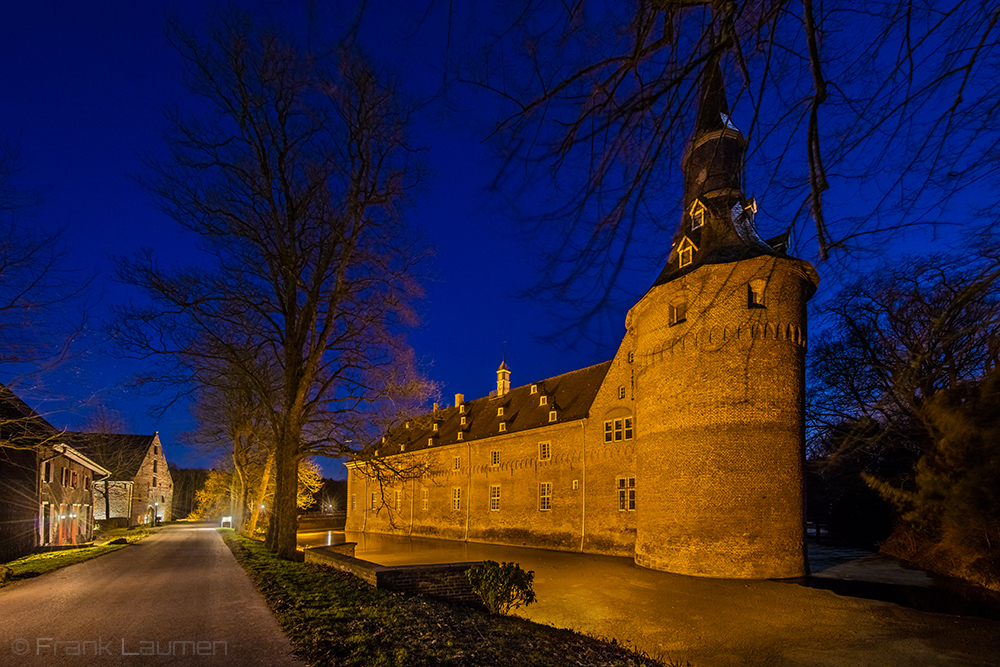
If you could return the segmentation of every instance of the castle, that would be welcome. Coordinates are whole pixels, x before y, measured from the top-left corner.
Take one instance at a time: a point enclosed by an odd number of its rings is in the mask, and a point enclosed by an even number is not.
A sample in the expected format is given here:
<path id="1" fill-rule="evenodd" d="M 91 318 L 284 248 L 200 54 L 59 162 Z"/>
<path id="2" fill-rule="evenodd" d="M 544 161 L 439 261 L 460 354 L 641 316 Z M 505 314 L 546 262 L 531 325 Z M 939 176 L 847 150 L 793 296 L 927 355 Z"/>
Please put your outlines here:
<path id="1" fill-rule="evenodd" d="M 386 485 L 365 471 L 370 464 L 360 460 L 348 463 L 348 530 L 391 533 L 631 556 L 638 565 L 681 574 L 733 578 L 787 578 L 807 575 L 804 530 L 804 361 L 806 346 L 806 305 L 820 281 L 811 264 L 785 254 L 786 236 L 764 241 L 754 228 L 755 202 L 745 198 L 741 181 L 746 139 L 731 121 L 720 68 L 712 61 L 703 73 L 694 136 L 684 156 L 684 213 L 666 265 L 650 289 L 626 315 L 626 335 L 612 361 L 513 388 L 506 362 L 498 368 L 496 395 L 467 401 L 457 393 L 454 405 L 414 419 L 385 436 L 377 454 L 382 465 L 421 470 L 423 474 Z"/>

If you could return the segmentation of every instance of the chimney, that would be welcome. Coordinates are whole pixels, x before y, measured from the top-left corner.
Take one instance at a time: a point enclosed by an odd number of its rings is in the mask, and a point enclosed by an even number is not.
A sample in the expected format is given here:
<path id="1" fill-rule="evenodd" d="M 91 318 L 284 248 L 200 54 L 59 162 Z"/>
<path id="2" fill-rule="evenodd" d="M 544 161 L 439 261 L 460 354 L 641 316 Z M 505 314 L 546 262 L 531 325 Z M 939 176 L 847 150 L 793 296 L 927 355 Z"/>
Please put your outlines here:
<path id="1" fill-rule="evenodd" d="M 459 393 L 455 393 L 455 402 L 454 404 L 456 408 L 464 403 L 464 394 Z"/>

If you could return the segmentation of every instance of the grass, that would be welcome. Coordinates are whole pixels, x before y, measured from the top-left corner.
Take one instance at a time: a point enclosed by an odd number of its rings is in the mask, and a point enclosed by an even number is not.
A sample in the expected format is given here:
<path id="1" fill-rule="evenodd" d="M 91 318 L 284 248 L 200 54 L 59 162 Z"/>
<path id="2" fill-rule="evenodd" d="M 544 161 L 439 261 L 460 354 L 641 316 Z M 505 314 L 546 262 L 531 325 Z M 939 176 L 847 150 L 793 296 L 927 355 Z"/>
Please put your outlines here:
<path id="1" fill-rule="evenodd" d="M 50 572 L 116 551 L 124 547 L 124 545 L 109 545 L 91 546 L 29 555 L 8 563 L 1 567 L 6 567 L 9 571 L 6 581 L 0 580 L 0 587 L 18 580 L 30 578 Z"/>
<path id="2" fill-rule="evenodd" d="M 579 665 L 599 667 L 655 667 L 663 664 L 622 645 L 539 624 L 518 617 L 490 615 L 478 610 L 429 598 L 379 590 L 351 575 L 312 564 L 281 560 L 266 550 L 260 542 L 248 539 L 229 529 L 220 529 L 227 544 L 272 608 L 300 658 L 314 666 L 329 665 L 388 667 L 415 667 L 432 665 L 521 667 Z"/>

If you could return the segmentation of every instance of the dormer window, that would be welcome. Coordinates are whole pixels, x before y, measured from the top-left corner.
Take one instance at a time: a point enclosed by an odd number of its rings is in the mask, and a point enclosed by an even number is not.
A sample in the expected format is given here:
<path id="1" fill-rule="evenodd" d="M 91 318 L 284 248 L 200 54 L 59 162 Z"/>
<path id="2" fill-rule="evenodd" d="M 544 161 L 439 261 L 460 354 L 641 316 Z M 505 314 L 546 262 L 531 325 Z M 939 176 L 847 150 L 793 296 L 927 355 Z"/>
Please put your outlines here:
<path id="1" fill-rule="evenodd" d="M 463 432 L 461 431 L 460 430 L 457 434 L 457 439 L 458 441 L 462 441 L 463 439 Z"/>
<path id="2" fill-rule="evenodd" d="M 463 404 L 459 406 L 459 410 L 460 414 L 464 414 L 465 412 L 465 404 Z"/>
<path id="3" fill-rule="evenodd" d="M 464 416 L 463 415 L 460 419 L 460 424 L 464 426 L 466 423 L 467 418 Z"/>
<path id="4" fill-rule="evenodd" d="M 536 384 L 532 384 L 530 388 L 530 394 L 532 394 L 532 395 L 537 393 L 537 386 Z"/>
<path id="5" fill-rule="evenodd" d="M 506 423 L 504 422 L 500 422 L 499 427 L 499 432 L 501 432 L 501 433 L 506 431 Z"/>
<path id="6" fill-rule="evenodd" d="M 691 219 L 691 230 L 697 229 L 703 226 L 705 222 L 705 219 L 707 208 L 696 198 L 689 208 L 688 212 Z"/>
<path id="7" fill-rule="evenodd" d="M 435 432 L 439 431 L 438 430 L 438 423 L 434 422 L 436 423 L 433 423 L 433 428 L 431 429 Z"/>
<path id="8" fill-rule="evenodd" d="M 689 238 L 685 236 L 677 247 L 678 261 L 678 266 L 682 268 L 693 263 L 693 255 L 697 248 Z"/>
<path id="9" fill-rule="evenodd" d="M 554 410 L 549 412 L 549 422 L 556 422 L 557 420 L 557 412 Z"/>
<path id="10" fill-rule="evenodd" d="M 547 405 L 547 396 L 543 395 L 541 395 L 539 401 L 539 405 L 542 406 Z"/>
<path id="11" fill-rule="evenodd" d="M 503 416 L 504 414 L 504 409 L 503 407 L 499 407 L 498 409 L 497 416 Z"/>
<path id="12" fill-rule="evenodd" d="M 669 325 L 672 326 L 686 321 L 686 312 L 687 308 L 686 299 L 678 299 L 669 304 Z"/>

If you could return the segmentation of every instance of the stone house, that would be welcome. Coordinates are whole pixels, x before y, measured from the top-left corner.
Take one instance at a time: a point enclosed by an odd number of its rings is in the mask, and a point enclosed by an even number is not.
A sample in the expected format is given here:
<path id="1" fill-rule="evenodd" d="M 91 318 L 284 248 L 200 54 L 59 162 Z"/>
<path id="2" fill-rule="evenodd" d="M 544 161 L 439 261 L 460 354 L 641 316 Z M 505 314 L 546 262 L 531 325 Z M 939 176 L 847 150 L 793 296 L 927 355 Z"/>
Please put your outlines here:
<path id="1" fill-rule="evenodd" d="M 172 520 L 173 483 L 158 432 L 151 435 L 84 433 L 67 433 L 68 440 L 111 471 L 109 477 L 96 484 L 94 490 L 94 510 L 96 519 L 124 525 L 146 524 Z"/>
<path id="2" fill-rule="evenodd" d="M 742 178 L 746 139 L 732 123 L 719 64 L 711 62 L 704 71 L 694 135 L 684 157 L 683 216 L 664 269 L 626 317 L 624 338 L 613 360 L 511 389 L 509 367 L 499 365 L 496 394 L 466 402 L 460 393 L 452 406 L 422 416 L 385 435 L 374 460 L 348 462 L 348 530 L 395 533 L 631 556 L 641 566 L 683 574 L 735 578 L 780 578 L 806 575 L 804 485 L 804 365 L 807 331 L 806 304 L 820 281 L 811 264 L 785 254 L 786 236 L 763 241 L 755 229 L 756 202 L 744 196 Z M 370 472 L 374 465 L 422 472 L 408 479 L 380 479 Z"/>
<path id="3" fill-rule="evenodd" d="M 92 541 L 94 527 L 93 488 L 97 480 L 109 474 L 107 470 L 67 443 L 65 436 L 4 386 L 0 385 L 0 519 L 0 561 L 7 561 L 30 553 L 37 548 L 80 544 Z"/>

